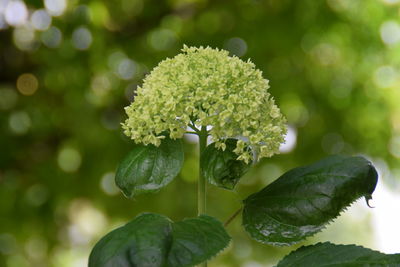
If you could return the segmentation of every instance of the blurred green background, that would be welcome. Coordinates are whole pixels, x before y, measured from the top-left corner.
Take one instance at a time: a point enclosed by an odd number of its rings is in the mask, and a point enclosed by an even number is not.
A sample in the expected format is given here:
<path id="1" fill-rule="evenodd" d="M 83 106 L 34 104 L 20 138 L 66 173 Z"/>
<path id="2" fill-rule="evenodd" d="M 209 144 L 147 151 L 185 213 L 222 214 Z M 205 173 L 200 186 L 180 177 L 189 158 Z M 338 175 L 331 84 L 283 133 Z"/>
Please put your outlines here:
<path id="1" fill-rule="evenodd" d="M 215 0 L 92 0 L 30 0 L 24 1 L 0 0 L 0 266 L 20 267 L 29 266 L 86 266 L 90 250 L 102 235 L 145 211 L 162 213 L 175 220 L 196 216 L 197 153 L 195 140 L 186 139 L 185 154 L 186 160 L 181 175 L 157 194 L 140 196 L 133 200 L 125 199 L 114 185 L 114 172 L 118 163 L 133 146 L 133 142 L 123 135 L 119 125 L 125 118 L 123 107 L 128 105 L 143 77 L 161 60 L 178 54 L 183 45 L 221 47 L 246 60 L 250 58 L 270 81 L 270 91 L 287 118 L 290 126 L 287 143 L 282 149 L 282 154 L 264 160 L 243 178 L 235 191 L 231 192 L 209 186 L 209 213 L 223 221 L 240 206 L 240 200 L 260 189 L 290 168 L 311 162 L 329 154 L 362 154 L 375 162 L 381 176 L 374 210 L 366 209 L 363 202 L 358 203 L 322 233 L 307 241 L 331 240 L 337 243 L 354 243 L 389 252 L 400 251 L 400 246 L 392 246 L 400 237 L 400 233 L 390 229 L 397 229 L 400 219 L 385 215 L 395 215 L 399 205 L 400 147 L 400 0 Z M 238 218 L 228 227 L 234 241 L 220 256 L 210 262 L 209 266 L 233 266 L 256 267 L 272 265 L 296 246 L 288 248 L 276 248 L 251 241 L 240 225 L 242 219 Z"/>

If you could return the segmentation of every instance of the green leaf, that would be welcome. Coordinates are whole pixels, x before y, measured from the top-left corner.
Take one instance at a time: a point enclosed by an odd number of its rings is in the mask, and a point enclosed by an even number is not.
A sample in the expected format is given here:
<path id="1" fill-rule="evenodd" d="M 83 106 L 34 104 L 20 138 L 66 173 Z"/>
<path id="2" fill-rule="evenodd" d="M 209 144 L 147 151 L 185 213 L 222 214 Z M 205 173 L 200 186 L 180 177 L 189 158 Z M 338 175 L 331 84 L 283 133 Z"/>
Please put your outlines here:
<path id="1" fill-rule="evenodd" d="M 314 234 L 324 228 L 325 224 L 337 217 L 343 209 L 362 196 L 370 199 L 376 185 L 378 177 L 377 172 L 370 162 L 361 157 L 331 156 L 308 166 L 293 169 L 282 176 L 259 192 L 250 196 L 244 201 L 243 224 L 245 228 L 253 238 L 260 242 L 275 245 L 290 245 L 298 242 Z"/>
<path id="2" fill-rule="evenodd" d="M 309 266 L 318 267 L 351 267 L 374 266 L 380 266 L 391 267 L 400 266 L 400 254 L 384 254 L 364 247 L 352 245 L 337 245 L 327 242 L 309 246 L 304 246 L 289 254 L 278 263 L 277 267 L 311 267 Z"/>
<path id="3" fill-rule="evenodd" d="M 119 266 L 123 267 L 134 266 L 144 266 L 148 267 L 152 266 L 165 266 L 168 253 L 168 247 L 171 242 L 171 236 L 172 227 L 171 222 L 167 217 L 160 215 L 147 213 L 138 216 L 134 220 L 123 226 L 109 233 L 105 236 L 96 244 L 91 253 L 89 259 L 89 267 L 110 267 Z"/>
<path id="4" fill-rule="evenodd" d="M 230 239 L 223 226 L 220 222 L 210 216 L 202 215 L 196 218 L 182 220 L 184 221 L 174 223 L 165 216 L 149 213 L 145 213 L 138 216 L 129 223 L 111 232 L 105 236 L 96 244 L 91 253 L 89 259 L 89 267 L 134 267 L 138 266 L 145 267 L 180 267 L 193 266 L 209 259 L 214 256 L 228 245 Z"/>
<path id="5" fill-rule="evenodd" d="M 159 147 L 152 145 L 137 145 L 124 159 L 119 166 L 117 170 L 115 180 L 117 185 L 127 197 L 131 198 L 136 195 L 149 192 L 155 192 L 169 183 L 178 175 L 182 167 L 184 158 L 184 154 L 181 140 L 173 140 L 166 137 L 161 143 Z"/>
<path id="6" fill-rule="evenodd" d="M 219 221 L 212 217 L 204 215 L 202 215 L 197 218 L 193 218 L 174 223 L 173 228 L 173 240 L 171 248 L 168 255 L 168 267 L 192 266 L 200 263 L 209 259 L 223 249 L 229 244 L 230 239 L 223 226 Z"/>
<path id="7" fill-rule="evenodd" d="M 247 164 L 243 161 L 237 159 L 238 155 L 232 151 L 236 148 L 236 144 L 238 140 L 234 139 L 227 139 L 225 142 L 226 147 L 224 151 L 215 147 L 215 143 L 210 144 L 201 155 L 201 170 L 202 174 L 210 183 L 222 188 L 232 190 L 235 186 L 239 180 L 250 168 L 251 164 Z"/>

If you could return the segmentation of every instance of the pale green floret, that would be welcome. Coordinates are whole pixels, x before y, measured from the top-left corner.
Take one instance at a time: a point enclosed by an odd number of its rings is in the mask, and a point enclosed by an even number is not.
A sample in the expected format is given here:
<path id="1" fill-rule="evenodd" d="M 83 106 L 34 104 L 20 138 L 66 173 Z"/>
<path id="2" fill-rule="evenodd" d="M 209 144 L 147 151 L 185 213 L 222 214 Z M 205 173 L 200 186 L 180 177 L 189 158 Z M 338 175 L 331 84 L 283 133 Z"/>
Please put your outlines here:
<path id="1" fill-rule="evenodd" d="M 133 103 L 125 108 L 128 118 L 123 125 L 125 134 L 133 139 L 136 143 L 151 144 L 158 146 L 164 137 L 161 133 L 168 133 L 172 139 L 181 138 L 186 133 L 188 125 L 193 123 L 199 130 L 202 126 L 212 126 L 208 133 L 221 149 L 225 149 L 224 139 L 231 137 L 241 138 L 234 152 L 238 155 L 238 159 L 248 162 L 253 156 L 248 149 L 249 145 L 259 158 L 270 157 L 277 152 L 286 132 L 286 121 L 268 91 L 268 81 L 262 77 L 262 72 L 256 69 L 254 64 L 249 61 L 245 62 L 238 58 L 229 56 L 227 51 L 209 48 L 183 47 L 183 53 L 160 62 L 144 80 L 142 87 L 138 87 L 137 94 Z"/>

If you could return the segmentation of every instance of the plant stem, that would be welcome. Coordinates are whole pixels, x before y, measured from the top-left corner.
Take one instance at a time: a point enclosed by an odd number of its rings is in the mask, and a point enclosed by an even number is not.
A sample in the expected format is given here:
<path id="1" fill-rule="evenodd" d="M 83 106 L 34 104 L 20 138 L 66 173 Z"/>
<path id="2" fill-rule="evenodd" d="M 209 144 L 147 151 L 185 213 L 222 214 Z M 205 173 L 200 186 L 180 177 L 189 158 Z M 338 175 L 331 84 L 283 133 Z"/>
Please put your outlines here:
<path id="1" fill-rule="evenodd" d="M 207 145 L 207 138 L 208 134 L 205 126 L 203 126 L 200 131 L 199 136 L 199 158 L 200 156 L 199 163 L 199 170 L 198 191 L 198 215 L 205 214 L 206 214 L 206 182 L 205 177 L 203 177 L 201 170 L 202 163 L 201 156 Z"/>
<path id="2" fill-rule="evenodd" d="M 239 215 L 242 210 L 242 208 L 239 208 L 234 214 L 230 216 L 224 224 L 224 227 L 227 227 L 237 216 L 238 215 Z"/>
<path id="3" fill-rule="evenodd" d="M 206 214 L 206 182 L 207 182 L 201 171 L 202 161 L 201 156 L 205 149 L 207 145 L 207 140 L 208 134 L 207 130 L 205 126 L 203 126 L 200 131 L 198 135 L 199 137 L 199 170 L 198 191 L 198 215 L 205 214 Z M 205 262 L 200 265 L 202 267 L 207 267 L 207 263 Z"/>

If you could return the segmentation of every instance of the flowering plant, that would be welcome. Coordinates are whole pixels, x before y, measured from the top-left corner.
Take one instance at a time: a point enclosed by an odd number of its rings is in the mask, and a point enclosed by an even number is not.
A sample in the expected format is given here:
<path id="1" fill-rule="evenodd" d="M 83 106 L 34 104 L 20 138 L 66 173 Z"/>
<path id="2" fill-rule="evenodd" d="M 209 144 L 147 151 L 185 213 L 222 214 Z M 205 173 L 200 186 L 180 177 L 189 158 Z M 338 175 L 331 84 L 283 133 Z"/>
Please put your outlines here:
<path id="1" fill-rule="evenodd" d="M 126 135 L 130 136 L 136 144 L 117 168 L 116 183 L 125 195 L 130 198 L 145 193 L 158 191 L 172 181 L 180 172 L 184 159 L 182 138 L 184 134 L 196 134 L 199 139 L 198 217 L 175 222 L 164 216 L 152 213 L 141 214 L 125 225 L 107 234 L 96 244 L 89 258 L 89 267 L 118 266 L 166 266 L 171 267 L 192 266 L 199 264 L 206 266 L 208 260 L 227 247 L 231 239 L 225 228 L 242 211 L 243 226 L 252 238 L 263 243 L 280 246 L 295 244 L 320 231 L 344 209 L 361 196 L 370 199 L 377 182 L 377 172 L 370 162 L 361 157 L 331 156 L 310 165 L 290 170 L 260 191 L 251 195 L 243 201 L 243 205 L 223 224 L 217 219 L 206 215 L 206 188 L 208 182 L 224 189 L 233 189 L 241 178 L 259 158 L 270 157 L 277 153 L 286 133 L 286 121 L 268 91 L 268 82 L 250 61 L 245 62 L 238 58 L 229 56 L 227 51 L 209 48 L 185 47 L 180 54 L 171 59 L 164 60 L 145 78 L 142 86 L 138 88 L 134 102 L 126 108 L 128 117 L 122 125 Z M 325 243 L 312 246 L 303 247 L 284 258 L 277 266 L 317 266 L 334 263 L 338 266 L 360 266 L 365 263 L 384 264 L 400 264 L 399 255 L 387 255 L 356 246 L 343 246 Z M 343 254 L 340 259 L 330 255 Z"/>
<path id="2" fill-rule="evenodd" d="M 268 91 L 268 81 L 262 77 L 262 72 L 256 69 L 254 64 L 249 60 L 245 62 L 238 58 L 229 56 L 227 51 L 202 47 L 198 48 L 185 46 L 182 53 L 173 58 L 162 61 L 144 80 L 143 86 L 138 88 L 134 103 L 126 108 L 128 118 L 123 125 L 126 135 L 130 136 L 136 143 L 151 144 L 159 146 L 165 136 L 161 134 L 166 131 L 171 139 L 181 138 L 187 131 L 188 127 L 197 132 L 203 127 L 212 127 L 207 133 L 213 138 L 217 147 L 225 149 L 225 140 L 230 137 L 241 137 L 234 150 L 240 160 L 244 160 L 247 164 L 251 159 L 250 146 L 259 157 L 270 157 L 277 152 L 286 132 L 285 120 Z"/>

